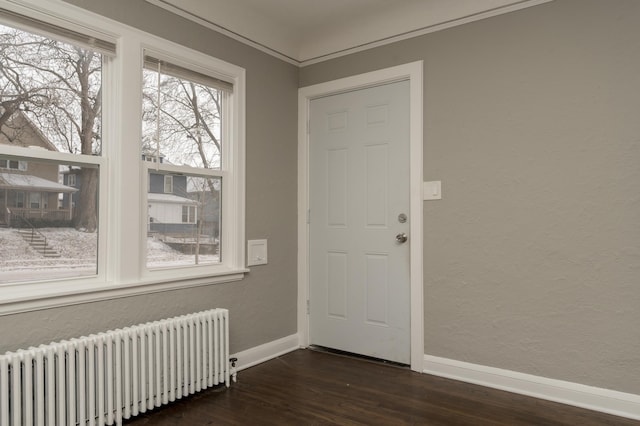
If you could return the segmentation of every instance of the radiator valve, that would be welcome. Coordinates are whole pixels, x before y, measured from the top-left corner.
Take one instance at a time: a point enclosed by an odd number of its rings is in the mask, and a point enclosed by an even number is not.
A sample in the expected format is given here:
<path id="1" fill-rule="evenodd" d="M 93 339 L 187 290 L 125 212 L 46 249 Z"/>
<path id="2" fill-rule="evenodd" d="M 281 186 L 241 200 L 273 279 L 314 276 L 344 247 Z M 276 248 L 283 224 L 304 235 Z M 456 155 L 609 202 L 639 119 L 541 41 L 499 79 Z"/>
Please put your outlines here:
<path id="1" fill-rule="evenodd" d="M 232 357 L 229 359 L 230 365 L 230 373 L 232 377 L 232 379 L 234 383 L 237 382 L 237 377 L 236 364 L 238 359 L 236 357 Z"/>

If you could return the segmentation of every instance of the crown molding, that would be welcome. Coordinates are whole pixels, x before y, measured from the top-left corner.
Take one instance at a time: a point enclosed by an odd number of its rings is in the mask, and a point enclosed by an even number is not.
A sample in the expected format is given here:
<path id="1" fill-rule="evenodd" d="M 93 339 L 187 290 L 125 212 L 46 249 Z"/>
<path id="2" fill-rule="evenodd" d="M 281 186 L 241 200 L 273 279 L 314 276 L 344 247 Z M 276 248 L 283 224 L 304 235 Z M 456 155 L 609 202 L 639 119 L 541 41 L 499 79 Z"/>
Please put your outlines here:
<path id="1" fill-rule="evenodd" d="M 176 6 L 169 0 L 144 0 L 147 2 L 210 29 L 279 59 L 299 67 L 303 67 L 374 48 L 438 31 L 512 12 L 550 2 L 555 0 L 523 0 L 507 5 L 428 25 L 420 28 L 354 45 L 348 45 L 342 49 L 328 50 L 324 53 L 313 56 L 305 56 L 305 48 L 301 45 L 299 54 L 293 53 L 281 46 L 271 46 L 246 36 L 222 25 L 195 14 L 183 8 Z"/>

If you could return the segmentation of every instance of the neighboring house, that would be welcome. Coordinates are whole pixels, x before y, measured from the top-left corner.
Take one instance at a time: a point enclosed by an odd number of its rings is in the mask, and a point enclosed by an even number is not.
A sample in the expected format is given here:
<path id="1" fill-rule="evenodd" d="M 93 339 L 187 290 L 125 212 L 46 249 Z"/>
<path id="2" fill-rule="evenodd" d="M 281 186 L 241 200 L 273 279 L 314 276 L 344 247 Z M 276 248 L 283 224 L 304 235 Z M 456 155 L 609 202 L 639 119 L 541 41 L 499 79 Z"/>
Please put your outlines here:
<path id="1" fill-rule="evenodd" d="M 157 173 L 151 171 L 149 175 L 148 202 L 148 231 L 171 236 L 183 237 L 194 236 L 196 232 L 205 235 L 212 235 L 217 238 L 219 233 L 218 227 L 219 223 L 219 192 L 215 191 L 212 196 L 207 196 L 203 201 L 200 193 L 189 188 L 187 176 L 175 174 Z M 142 148 L 142 161 L 165 163 L 165 156 L 154 149 L 147 147 Z"/>
<path id="2" fill-rule="evenodd" d="M 72 211 L 68 208 L 59 208 L 58 203 L 60 194 L 73 194 L 77 189 L 58 183 L 59 173 L 59 165 L 32 161 L 28 162 L 16 160 L 9 158 L 0 158 L 0 224 L 10 226 L 21 218 L 54 221 L 58 222 L 72 219 Z M 16 112 L 0 130 L 0 143 L 17 146 L 42 148 L 52 151 L 58 150 L 23 112 Z"/>
<path id="3" fill-rule="evenodd" d="M 197 231 L 198 209 L 198 201 L 188 198 L 187 183 L 187 177 L 183 175 L 176 175 L 150 172 L 149 177 L 148 200 L 148 231 L 173 236 L 191 236 Z M 165 157 L 154 150 L 142 148 L 142 161 L 163 163 Z"/>

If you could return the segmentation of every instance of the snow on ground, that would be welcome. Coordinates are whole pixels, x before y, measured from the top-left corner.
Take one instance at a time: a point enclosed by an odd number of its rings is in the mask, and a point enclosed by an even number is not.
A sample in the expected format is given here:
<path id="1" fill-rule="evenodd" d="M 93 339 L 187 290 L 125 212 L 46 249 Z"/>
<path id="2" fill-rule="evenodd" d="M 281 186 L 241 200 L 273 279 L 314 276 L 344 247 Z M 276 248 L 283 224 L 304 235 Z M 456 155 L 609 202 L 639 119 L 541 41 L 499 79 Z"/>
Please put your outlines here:
<path id="1" fill-rule="evenodd" d="M 24 240 L 15 230 L 0 228 L 0 265 L 4 266 L 10 262 L 19 262 L 24 260 L 33 258 L 35 254 L 28 244 Z"/>
<path id="2" fill-rule="evenodd" d="M 51 271 L 57 276 L 75 276 L 92 275 L 96 273 L 97 244 L 97 233 L 80 232 L 72 228 L 43 228 L 37 230 L 46 237 L 48 244 L 60 253 L 61 258 L 46 258 L 41 254 L 32 249 L 15 228 L 0 228 L 0 282 L 12 281 L 30 279 L 27 273 L 39 272 L 39 276 L 47 277 L 46 272 Z M 158 267 L 195 265 L 195 256 L 181 253 L 153 237 L 148 237 L 147 266 L 154 268 Z M 199 264 L 208 264 L 218 262 L 220 258 L 216 255 L 199 255 Z"/>
<path id="3" fill-rule="evenodd" d="M 153 268 L 159 267 L 191 265 L 195 264 L 195 255 L 187 255 L 173 249 L 158 239 L 150 236 L 147 240 L 147 266 Z M 218 262 L 220 258 L 216 255 L 204 255 L 200 254 L 198 260 L 200 264 L 208 264 Z"/>
<path id="4" fill-rule="evenodd" d="M 97 233 L 80 232 L 72 228 L 45 228 L 37 230 L 47 238 L 48 244 L 61 254 L 61 258 L 66 259 L 71 259 L 83 263 L 87 262 L 95 264 L 97 249 Z"/>

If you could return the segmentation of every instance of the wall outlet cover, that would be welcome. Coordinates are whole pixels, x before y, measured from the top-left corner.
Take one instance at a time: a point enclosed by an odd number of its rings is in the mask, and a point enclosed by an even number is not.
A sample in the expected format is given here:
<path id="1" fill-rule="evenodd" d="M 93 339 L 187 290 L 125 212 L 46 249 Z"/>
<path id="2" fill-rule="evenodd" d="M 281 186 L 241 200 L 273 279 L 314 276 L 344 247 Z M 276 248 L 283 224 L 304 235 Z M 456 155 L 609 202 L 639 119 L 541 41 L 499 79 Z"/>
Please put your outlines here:
<path id="1" fill-rule="evenodd" d="M 423 187 L 423 200 L 438 200 L 442 199 L 442 194 L 441 181 L 430 181 L 428 182 L 424 182 Z"/>
<path id="2" fill-rule="evenodd" d="M 252 266 L 266 264 L 268 263 L 267 250 L 267 239 L 262 239 L 260 240 L 248 240 L 247 245 L 247 266 Z"/>

